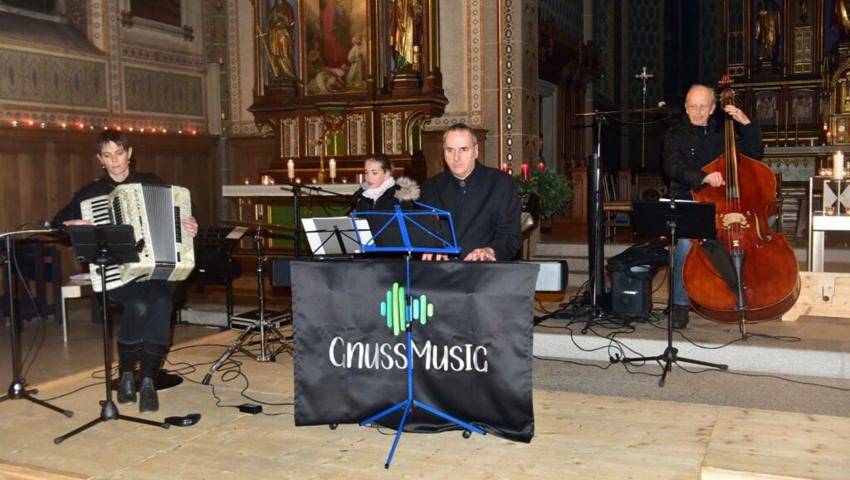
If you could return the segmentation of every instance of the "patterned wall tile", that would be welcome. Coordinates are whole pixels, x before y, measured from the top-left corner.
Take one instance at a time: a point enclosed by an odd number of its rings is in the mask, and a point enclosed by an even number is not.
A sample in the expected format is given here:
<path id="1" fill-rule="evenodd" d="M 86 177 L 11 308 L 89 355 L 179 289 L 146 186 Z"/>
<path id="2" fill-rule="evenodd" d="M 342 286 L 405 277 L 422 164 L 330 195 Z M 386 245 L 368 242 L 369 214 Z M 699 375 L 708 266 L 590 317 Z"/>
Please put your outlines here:
<path id="1" fill-rule="evenodd" d="M 203 77 L 199 76 L 144 69 L 136 67 L 124 66 L 124 85 L 125 108 L 129 111 L 152 112 L 203 117 L 205 110 Z"/>
<path id="2" fill-rule="evenodd" d="M 701 42 L 700 47 L 700 83 L 713 84 L 719 80 L 723 72 L 723 45 L 724 39 L 722 1 L 718 0 L 700 2 L 700 26 L 699 24 Z"/>
<path id="3" fill-rule="evenodd" d="M 0 49 L 0 98 L 21 102 L 34 102 L 55 105 L 68 105 L 91 108 L 107 108 L 106 80 L 106 64 L 102 61 L 79 59 L 66 56 L 62 57 L 26 51 Z"/>
<path id="4" fill-rule="evenodd" d="M 628 3 L 628 15 L 630 19 L 628 45 L 628 60 L 624 64 L 627 70 L 622 73 L 624 82 L 628 85 L 628 105 L 632 107 L 642 106 L 643 100 L 643 82 L 634 77 L 642 73 L 645 66 L 648 74 L 655 75 L 646 81 L 646 99 L 647 105 L 653 105 L 662 98 L 660 76 L 663 59 L 663 43 L 662 39 L 664 14 L 663 3 L 653 0 L 634 0 Z"/>
<path id="5" fill-rule="evenodd" d="M 583 0 L 539 0 L 540 17 L 553 21 L 556 31 L 574 39 L 581 39 L 583 34 L 582 21 L 583 11 L 582 6 Z"/>
<path id="6" fill-rule="evenodd" d="M 615 100 L 615 53 L 616 43 L 615 28 L 617 24 L 616 11 L 613 4 L 613 0 L 594 1 L 593 11 L 594 33 L 593 42 L 598 52 L 600 65 L 600 76 L 593 81 L 595 95 L 609 104 Z"/>

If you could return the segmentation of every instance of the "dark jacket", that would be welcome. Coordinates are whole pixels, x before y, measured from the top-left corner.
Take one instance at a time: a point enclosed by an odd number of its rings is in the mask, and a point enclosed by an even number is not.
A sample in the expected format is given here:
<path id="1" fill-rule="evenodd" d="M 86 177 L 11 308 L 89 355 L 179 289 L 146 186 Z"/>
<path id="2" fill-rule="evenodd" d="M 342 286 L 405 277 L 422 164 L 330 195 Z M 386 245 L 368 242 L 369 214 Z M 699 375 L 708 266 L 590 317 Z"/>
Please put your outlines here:
<path id="1" fill-rule="evenodd" d="M 72 199 L 52 220 L 52 225 L 58 225 L 67 220 L 81 219 L 82 215 L 80 205 L 82 201 L 95 197 L 111 193 L 115 187 L 121 184 L 141 183 L 150 184 L 164 184 L 161 178 L 154 174 L 146 173 L 131 172 L 123 182 L 115 182 L 108 174 L 104 174 L 101 178 L 85 186 L 74 194 Z"/>
<path id="2" fill-rule="evenodd" d="M 667 131 L 664 142 L 663 156 L 665 172 L 671 180 L 670 195 L 677 199 L 692 199 L 691 190 L 701 185 L 706 173 L 700 169 L 720 156 L 724 149 L 725 126 L 723 120 L 725 113 L 718 107 L 720 114 L 711 116 L 706 127 L 692 125 L 686 115 L 682 120 Z M 743 125 L 737 122 L 733 122 L 735 126 L 736 147 L 739 152 L 755 160 L 761 160 L 763 154 L 760 125 L 753 119 L 749 125 Z"/>
<path id="3" fill-rule="evenodd" d="M 448 171 L 443 172 L 426 181 L 422 187 L 421 203 L 448 211 L 452 214 L 462 258 L 475 248 L 492 247 L 498 261 L 512 260 L 519 251 L 521 244 L 520 204 L 516 183 L 512 177 L 499 170 L 476 163 L 475 167 L 470 175 L 462 183 Z"/>

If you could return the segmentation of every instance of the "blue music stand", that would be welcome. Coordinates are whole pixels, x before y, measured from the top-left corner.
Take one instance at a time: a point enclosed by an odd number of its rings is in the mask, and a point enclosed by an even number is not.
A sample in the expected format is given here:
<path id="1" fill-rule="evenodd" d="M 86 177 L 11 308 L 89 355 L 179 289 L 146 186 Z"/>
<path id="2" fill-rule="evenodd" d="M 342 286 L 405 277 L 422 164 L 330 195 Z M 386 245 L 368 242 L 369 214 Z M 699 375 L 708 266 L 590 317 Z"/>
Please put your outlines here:
<path id="1" fill-rule="evenodd" d="M 410 289 L 410 262 L 412 253 L 459 254 L 461 249 L 458 247 L 451 213 L 417 202 L 416 204 L 422 210 L 404 211 L 397 204 L 392 211 L 351 212 L 352 219 L 363 218 L 375 220 L 386 219 L 369 238 L 361 237 L 361 231 L 357 230 L 358 239 L 364 252 L 405 252 L 405 289 L 406 293 L 405 320 L 403 327 L 406 331 L 407 363 L 407 395 L 406 399 L 360 422 L 360 426 L 370 425 L 378 420 L 403 408 L 402 417 L 398 426 L 393 443 L 384 467 L 389 468 L 409 414 L 412 408 L 417 407 L 466 429 L 463 436 L 468 438 L 472 432 L 484 435 L 484 430 L 450 415 L 415 399 L 413 389 L 412 321 L 420 317 L 419 299 L 414 299 Z M 390 236 L 397 230 L 400 235 L 401 245 L 379 245 L 383 236 Z M 448 235 L 433 230 L 441 223 L 446 223 L 449 227 Z"/>

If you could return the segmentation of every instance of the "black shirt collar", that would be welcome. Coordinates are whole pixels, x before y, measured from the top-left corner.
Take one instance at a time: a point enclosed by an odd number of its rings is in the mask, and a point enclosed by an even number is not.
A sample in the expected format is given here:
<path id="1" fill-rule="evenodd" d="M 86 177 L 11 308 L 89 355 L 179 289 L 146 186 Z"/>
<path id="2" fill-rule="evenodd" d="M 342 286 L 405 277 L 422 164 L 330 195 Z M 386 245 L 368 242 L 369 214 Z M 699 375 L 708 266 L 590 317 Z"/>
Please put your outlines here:
<path id="1" fill-rule="evenodd" d="M 476 159 L 474 167 L 472 171 L 465 179 L 461 180 L 456 177 L 452 177 L 456 185 L 457 185 L 461 188 L 468 188 L 472 184 L 477 184 L 482 174 L 483 170 Z"/>

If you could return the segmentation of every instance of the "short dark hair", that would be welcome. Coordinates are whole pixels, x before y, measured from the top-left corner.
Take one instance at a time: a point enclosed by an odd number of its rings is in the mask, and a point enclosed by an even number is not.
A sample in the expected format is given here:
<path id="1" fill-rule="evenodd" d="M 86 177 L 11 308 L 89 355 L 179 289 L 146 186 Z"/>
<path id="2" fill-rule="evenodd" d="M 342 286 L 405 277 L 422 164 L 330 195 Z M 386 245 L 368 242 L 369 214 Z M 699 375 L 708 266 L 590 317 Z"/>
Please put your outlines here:
<path id="1" fill-rule="evenodd" d="M 128 136 L 124 132 L 112 129 L 106 129 L 98 135 L 96 142 L 96 153 L 100 156 L 103 145 L 112 142 L 126 150 L 130 147 Z"/>
<path id="2" fill-rule="evenodd" d="M 393 169 L 393 165 L 390 159 L 386 155 L 382 154 L 376 154 L 365 159 L 364 163 L 367 161 L 372 161 L 380 163 L 382 170 L 392 173 Z"/>
<path id="3" fill-rule="evenodd" d="M 477 145 L 478 140 L 476 135 L 472 128 L 464 123 L 456 123 L 452 125 L 444 132 L 442 142 L 444 146 L 447 135 L 451 132 L 456 131 L 465 131 L 469 134 L 472 139 L 472 144 Z"/>

